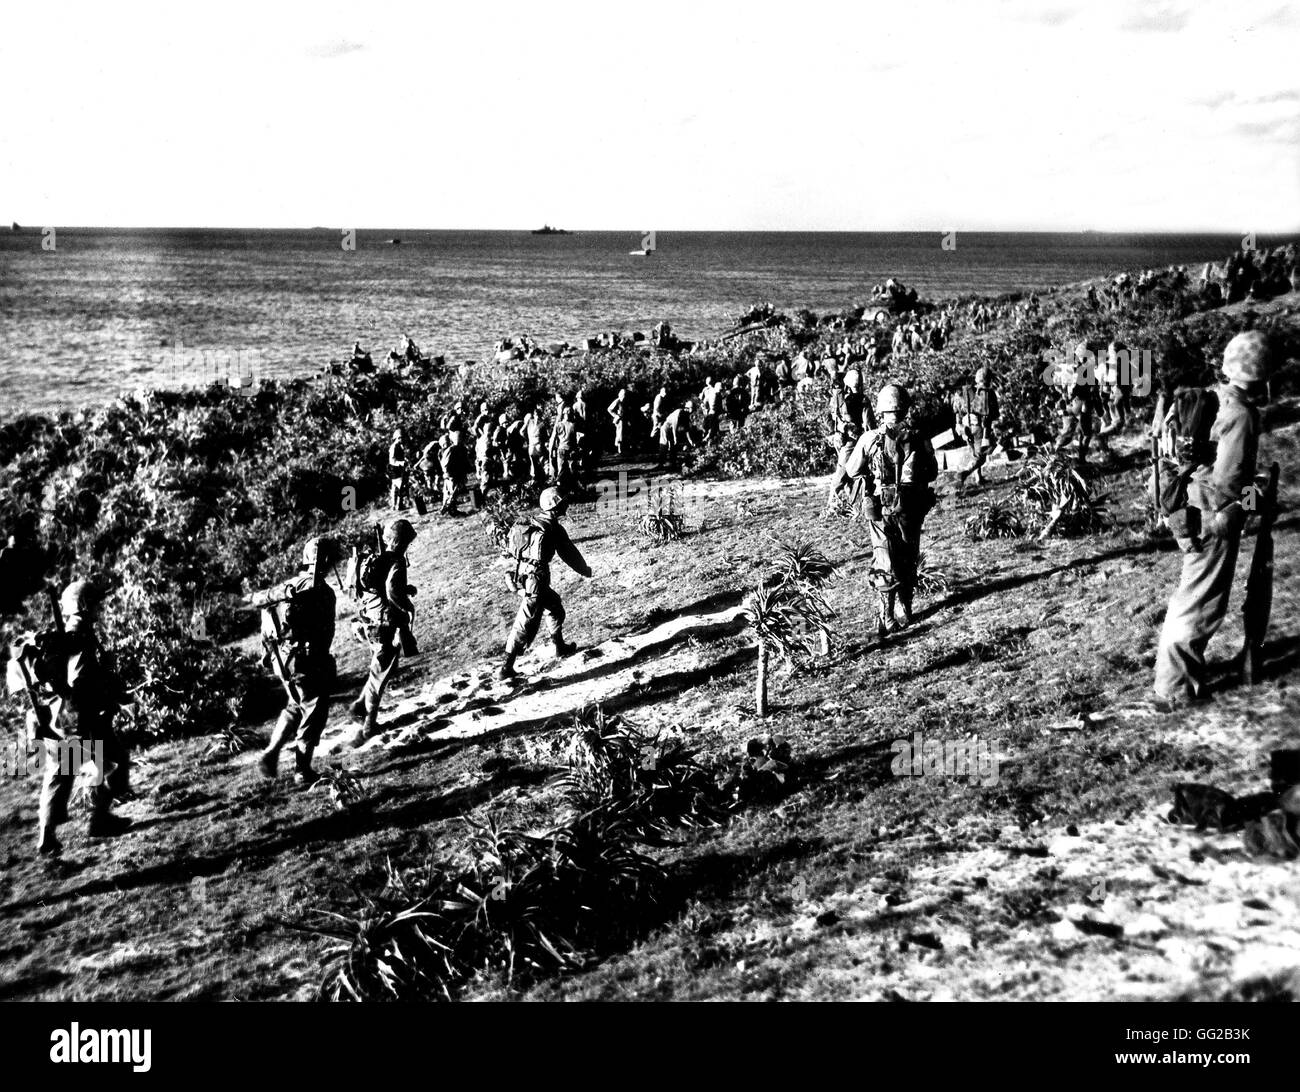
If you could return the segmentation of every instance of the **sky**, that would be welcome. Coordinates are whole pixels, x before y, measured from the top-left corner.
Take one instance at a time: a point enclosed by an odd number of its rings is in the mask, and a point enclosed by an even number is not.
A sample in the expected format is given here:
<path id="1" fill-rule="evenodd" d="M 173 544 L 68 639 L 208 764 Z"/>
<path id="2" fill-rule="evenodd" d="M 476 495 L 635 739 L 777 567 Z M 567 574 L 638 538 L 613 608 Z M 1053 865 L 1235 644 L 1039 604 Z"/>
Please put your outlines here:
<path id="1" fill-rule="evenodd" d="M 45 225 L 273 227 L 529 228 L 545 222 L 576 230 L 1040 230 L 1294 232 L 1300 224 L 1300 7 L 1285 0 L 1180 3 L 1043 0 L 717 2 L 706 0 L 401 3 L 63 3 L 9 5 L 0 19 L 0 67 L 6 85 L 0 137 L 0 222 Z"/>

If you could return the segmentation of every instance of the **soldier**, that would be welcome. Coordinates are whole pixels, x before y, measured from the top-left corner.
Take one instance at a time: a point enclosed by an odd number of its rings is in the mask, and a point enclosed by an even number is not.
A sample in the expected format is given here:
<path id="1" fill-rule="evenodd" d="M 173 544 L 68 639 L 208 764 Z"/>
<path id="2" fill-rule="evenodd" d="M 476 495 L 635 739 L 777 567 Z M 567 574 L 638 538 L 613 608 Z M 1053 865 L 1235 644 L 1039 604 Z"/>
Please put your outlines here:
<path id="1" fill-rule="evenodd" d="M 399 427 L 394 430 L 388 453 L 388 475 L 390 479 L 390 507 L 397 511 L 408 507 L 408 468 L 406 458 L 404 429 Z"/>
<path id="2" fill-rule="evenodd" d="M 866 495 L 870 497 L 869 524 L 873 550 L 872 582 L 879 596 L 878 634 L 882 637 L 911 623 L 922 523 L 935 500 L 930 484 L 937 476 L 937 464 L 929 441 L 902 423 L 911 402 L 907 390 L 891 383 L 883 387 L 877 397 L 876 411 L 881 421 L 880 427 L 864 433 L 847 461 L 847 473 L 863 479 Z"/>
<path id="3" fill-rule="evenodd" d="M 608 414 L 614 423 L 614 441 L 615 453 L 620 457 L 624 455 L 627 436 L 626 427 L 632 412 L 632 407 L 629 400 L 627 388 L 621 388 L 615 399 L 609 406 L 607 410 Z"/>
<path id="4" fill-rule="evenodd" d="M 659 431 L 668 412 L 668 394 L 666 385 L 662 385 L 653 400 L 651 407 L 651 439 L 658 438 Z"/>
<path id="5" fill-rule="evenodd" d="M 395 519 L 383 531 L 384 550 L 367 565 L 369 575 L 359 607 L 360 618 L 372 652 L 367 680 L 358 698 L 350 707 L 351 714 L 363 723 L 363 739 L 375 734 L 380 702 L 388 681 L 403 652 L 413 654 L 416 650 L 411 630 L 416 614 L 411 597 L 415 590 L 407 584 L 406 550 L 417 534 L 409 520 Z"/>
<path id="6" fill-rule="evenodd" d="M 469 471 L 469 456 L 463 443 L 459 442 L 463 435 L 462 431 L 452 431 L 445 434 L 439 442 L 439 457 L 443 483 L 443 500 L 441 513 L 451 515 L 457 515 L 456 501 L 460 493 L 466 488 Z"/>
<path id="7" fill-rule="evenodd" d="M 1132 374 L 1132 365 L 1128 349 L 1123 342 L 1112 340 L 1107 348 L 1107 362 L 1102 378 L 1103 423 L 1096 434 L 1104 452 L 1108 450 L 1108 437 L 1122 431 L 1126 425 L 1129 400 L 1129 379 Z M 1121 356 L 1130 363 L 1125 374 L 1120 366 Z"/>
<path id="8" fill-rule="evenodd" d="M 1156 654 L 1154 689 L 1159 698 L 1175 703 L 1206 697 L 1205 649 L 1224 619 L 1228 608 L 1242 532 L 1247 517 L 1243 499 L 1254 488 L 1261 406 L 1267 402 L 1272 350 L 1265 335 L 1257 330 L 1235 335 L 1225 349 L 1222 373 L 1226 381 L 1218 390 L 1218 410 L 1210 436 L 1215 445 L 1212 461 L 1192 472 L 1183 519 L 1169 520 L 1184 556 L 1180 581 L 1169 603 Z"/>
<path id="9" fill-rule="evenodd" d="M 1062 389 L 1060 408 L 1062 425 L 1053 446 L 1054 451 L 1061 452 L 1073 441 L 1077 443 L 1076 462 L 1081 466 L 1086 463 L 1089 448 L 1097 427 L 1097 419 L 1100 409 L 1092 352 L 1086 342 L 1080 342 L 1075 351 L 1073 368 L 1068 365 L 1059 373 Z"/>
<path id="10" fill-rule="evenodd" d="M 537 482 L 542 481 L 545 475 L 546 450 L 543 444 L 543 425 L 539 406 L 534 404 L 522 420 L 521 427 L 524 435 L 531 479 Z"/>
<path id="11" fill-rule="evenodd" d="M 481 414 L 475 428 L 475 460 L 476 480 L 480 500 L 491 484 L 493 474 L 492 470 L 496 453 L 493 442 L 496 426 L 490 414 Z"/>
<path id="12" fill-rule="evenodd" d="M 0 615 L 14 614 L 21 610 L 24 601 L 42 587 L 44 573 L 50 562 L 49 554 L 40 545 L 37 530 L 38 519 L 35 513 L 28 510 L 19 514 L 7 544 L 0 552 Z"/>
<path id="13" fill-rule="evenodd" d="M 577 430 L 572 418 L 572 408 L 566 405 L 559 413 L 552 431 L 549 446 L 550 459 L 557 487 L 563 491 L 571 489 L 575 483 L 578 455 Z"/>
<path id="14" fill-rule="evenodd" d="M 584 390 L 579 389 L 570 408 L 570 417 L 575 428 L 576 470 L 579 476 L 584 479 L 594 470 L 597 454 L 597 433 L 590 409 L 586 401 Z"/>
<path id="15" fill-rule="evenodd" d="M 659 435 L 660 468 L 670 469 L 675 465 L 677 453 L 685 446 L 695 447 L 695 443 L 691 431 L 691 417 L 693 410 L 693 402 L 687 401 L 684 405 L 668 414 L 660 428 Z"/>
<path id="16" fill-rule="evenodd" d="M 517 543 L 511 543 L 516 565 L 511 581 L 522 600 L 505 645 L 505 658 L 499 672 L 500 679 L 516 678 L 515 660 L 536 637 L 543 612 L 551 618 L 551 636 L 555 657 L 560 658 L 576 652 L 576 645 L 564 641 L 562 629 L 566 614 L 561 599 L 551 585 L 550 563 L 557 556 L 576 572 L 585 577 L 592 577 L 592 571 L 560 522 L 567 509 L 567 501 L 556 488 L 546 488 L 539 499 L 541 514 L 520 530 Z M 516 532 L 512 529 L 511 537 L 515 540 Z"/>
<path id="17" fill-rule="evenodd" d="M 727 414 L 732 426 L 732 431 L 738 431 L 743 427 L 747 413 L 749 399 L 745 389 L 745 379 L 741 374 L 734 377 L 732 386 L 726 396 L 726 406 Z"/>
<path id="18" fill-rule="evenodd" d="M 954 388 L 950 402 L 954 416 L 954 432 L 966 442 L 972 461 L 971 466 L 959 473 L 959 492 L 971 477 L 977 485 L 983 485 L 982 468 L 987 459 L 989 447 L 993 441 L 993 432 L 999 413 L 997 395 L 989 383 L 989 372 L 985 367 L 975 371 L 973 386 L 962 381 Z"/>
<path id="19" fill-rule="evenodd" d="M 288 700 L 259 762 L 260 773 L 269 779 L 277 776 L 280 751 L 296 734 L 295 781 L 310 785 L 317 777 L 312 768 L 312 757 L 328 718 L 331 690 L 336 678 L 336 664 L 330 652 L 335 630 L 336 596 L 325 580 L 326 573 L 341 559 L 337 542 L 325 536 L 309 539 L 303 548 L 303 573 L 271 589 L 249 597 L 252 605 L 263 609 L 263 640 L 266 651 L 264 660 L 284 685 Z"/>
<path id="20" fill-rule="evenodd" d="M 702 424 L 703 443 L 710 447 L 720 439 L 720 416 L 724 391 L 723 386 L 709 377 L 702 392 L 703 417 Z"/>
<path id="21" fill-rule="evenodd" d="M 754 412 L 760 409 L 765 404 L 768 382 L 767 376 L 761 360 L 756 360 L 747 373 L 749 392 L 749 411 Z"/>
<path id="22" fill-rule="evenodd" d="M 514 479 L 516 470 L 516 459 L 513 451 L 514 443 L 511 433 L 511 422 L 507 413 L 501 413 L 497 419 L 492 431 L 491 448 L 496 454 L 499 462 L 500 475 L 502 482 L 509 483 Z"/>
<path id="23" fill-rule="evenodd" d="M 130 827 L 130 821 L 110 814 L 112 799 L 126 795 L 129 779 L 129 754 L 113 732 L 113 719 L 123 700 L 120 681 L 102 650 L 93 627 L 103 598 L 102 590 L 88 581 L 78 579 L 67 586 L 59 600 L 64 628 L 51 634 L 32 664 L 32 699 L 38 710 L 28 711 L 28 735 L 42 750 L 43 777 L 38 810 L 38 854 L 56 858 L 63 849 L 56 836 L 57 826 L 67 820 L 67 807 L 80 767 L 93 759 L 98 767 L 96 782 L 91 789 L 88 834 L 92 837 L 114 837 Z"/>
<path id="24" fill-rule="evenodd" d="M 485 427 L 490 427 L 493 422 L 493 415 L 491 414 L 487 401 L 480 402 L 479 412 L 473 424 L 473 434 L 477 437 Z"/>
<path id="25" fill-rule="evenodd" d="M 846 471 L 847 462 L 863 432 L 862 421 L 864 402 L 861 392 L 861 373 L 852 369 L 845 377 L 844 386 L 833 389 L 830 402 L 831 427 L 837 454 L 837 463 L 831 481 L 827 502 L 827 511 L 833 510 L 845 485 L 853 486 L 853 480 Z"/>

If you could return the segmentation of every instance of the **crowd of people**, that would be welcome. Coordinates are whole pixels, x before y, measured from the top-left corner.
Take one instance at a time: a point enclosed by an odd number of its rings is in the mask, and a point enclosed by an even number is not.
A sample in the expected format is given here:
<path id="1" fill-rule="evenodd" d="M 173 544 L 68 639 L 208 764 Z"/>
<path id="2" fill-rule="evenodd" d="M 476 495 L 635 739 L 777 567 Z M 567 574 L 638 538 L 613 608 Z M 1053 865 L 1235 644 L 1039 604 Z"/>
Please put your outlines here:
<path id="1" fill-rule="evenodd" d="M 566 611 L 550 577 L 556 558 L 586 577 L 593 572 L 562 526 L 569 501 L 583 494 L 607 453 L 622 458 L 653 450 L 660 468 L 672 469 L 685 449 L 716 445 L 726 431 L 745 429 L 750 418 L 784 402 L 823 397 L 835 460 L 826 508 L 854 502 L 871 530 L 872 560 L 867 584 L 876 601 L 877 633 L 882 640 L 913 623 L 923 524 L 934 503 L 938 466 L 933 445 L 911 419 L 912 395 L 900 382 L 884 382 L 871 398 L 866 389 L 869 369 L 880 362 L 873 331 L 833 343 L 823 354 L 761 354 L 737 374 L 708 376 L 700 390 L 619 391 L 609 402 L 584 389 L 513 405 L 454 403 L 439 417 L 435 436 L 418 444 L 399 426 L 388 443 L 389 504 L 394 511 L 373 551 L 353 556 L 346 589 L 356 598 L 356 634 L 372 651 L 366 678 L 349 712 L 360 723 L 358 742 L 379 732 L 381 699 L 402 657 L 414 653 L 415 589 L 408 582 L 406 554 L 418 531 L 404 513 L 417 496 L 440 497 L 443 513 L 454 513 L 463 497 L 480 506 L 492 488 L 530 482 L 540 489 L 538 512 L 512 527 L 507 542 L 519 604 L 498 673 L 504 681 L 517 677 L 516 660 L 534 641 L 545 618 L 556 658 L 576 649 L 563 635 Z M 1154 685 L 1162 701 L 1199 700 L 1207 691 L 1204 650 L 1225 616 L 1247 510 L 1242 499 L 1255 487 L 1261 407 L 1268 397 L 1273 352 L 1265 335 L 1251 331 L 1233 338 L 1225 351 L 1221 383 L 1210 391 L 1176 392 L 1161 403 L 1150 431 L 1166 462 L 1159 500 L 1164 518 L 1186 556 L 1161 634 Z M 65 819 L 74 774 L 56 755 L 70 743 L 100 744 L 107 768 L 92 797 L 90 833 L 108 837 L 126 828 L 111 815 L 111 802 L 127 794 L 129 759 L 111 726 L 122 693 L 94 630 L 103 588 L 75 580 L 62 592 L 58 635 L 16 654 L 29 692 L 31 737 L 50 751 L 40 795 L 38 846 L 41 855 L 58 855 L 57 828 Z M 333 652 L 337 599 L 324 578 L 343 556 L 337 541 L 317 536 L 304 544 L 300 574 L 247 600 L 262 613 L 265 663 L 283 685 L 287 701 L 258 764 L 265 777 L 276 777 L 282 750 L 293 745 L 296 778 L 311 783 L 313 754 L 329 716 L 336 674 Z M 1081 341 L 1058 383 L 1061 425 L 1051 447 L 1086 463 L 1091 444 L 1122 431 L 1128 420 L 1130 391 L 1115 365 L 1125 346 L 1115 339 L 1105 348 Z M 981 481 L 991 446 L 1010 448 L 994 373 L 982 367 L 949 389 L 953 433 L 971 452 L 959 485 Z M 1271 255 L 1258 263 L 1249 256 L 1227 263 L 1232 292 L 1268 281 L 1278 268 Z M 946 339 L 962 311 L 954 305 L 898 326 Z M 424 358 L 409 336 L 398 355 L 404 362 Z M 964 312 L 970 330 L 989 317 L 982 305 Z M 1093 383 L 1083 365 L 1098 360 Z M 370 359 L 357 343 L 353 362 Z M 10 541 L 20 553 L 32 544 Z"/>

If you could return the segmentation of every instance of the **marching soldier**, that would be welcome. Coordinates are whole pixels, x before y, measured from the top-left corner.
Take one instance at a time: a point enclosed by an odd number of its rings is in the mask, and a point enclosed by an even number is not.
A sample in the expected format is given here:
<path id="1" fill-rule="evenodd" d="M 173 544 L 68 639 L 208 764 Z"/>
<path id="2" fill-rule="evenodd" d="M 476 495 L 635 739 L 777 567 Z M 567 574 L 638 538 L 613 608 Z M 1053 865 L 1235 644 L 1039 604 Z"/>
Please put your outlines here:
<path id="1" fill-rule="evenodd" d="M 414 624 L 415 610 L 411 597 L 414 591 L 407 583 L 406 551 L 417 532 L 407 519 L 395 519 L 383 531 L 383 551 L 369 565 L 370 571 L 359 607 L 359 612 L 372 653 L 367 680 L 357 700 L 350 707 L 350 713 L 364 724 L 363 739 L 375 734 L 380 702 L 388 681 L 403 652 L 413 655 L 416 650 L 411 628 Z"/>
<path id="2" fill-rule="evenodd" d="M 1101 410 L 1092 355 L 1087 342 L 1081 342 L 1075 349 L 1075 363 L 1073 369 L 1067 365 L 1060 374 L 1063 389 L 1061 399 L 1061 428 L 1052 447 L 1055 452 L 1063 451 L 1073 441 L 1077 442 L 1076 462 L 1081 466 L 1087 462 L 1088 451 L 1097 429 L 1097 419 Z M 1088 374 L 1091 368 L 1094 374 Z"/>
<path id="3" fill-rule="evenodd" d="M 559 411 L 552 432 L 549 445 L 550 461 L 557 487 L 563 491 L 574 487 L 579 454 L 577 439 L 577 429 L 572 419 L 572 408 L 566 405 Z"/>
<path id="4" fill-rule="evenodd" d="M 876 411 L 882 424 L 862 435 L 847 462 L 848 474 L 863 479 L 866 495 L 870 498 L 869 525 L 873 550 L 872 582 L 879 596 L 878 634 L 882 637 L 911 623 L 922 523 L 935 501 L 930 485 L 937 476 L 937 464 L 930 442 L 902 422 L 911 403 L 907 390 L 891 383 L 883 387 L 877 396 Z"/>
<path id="5" fill-rule="evenodd" d="M 831 480 L 827 503 L 828 511 L 834 508 L 845 485 L 854 484 L 846 469 L 847 462 L 863 432 L 862 424 L 864 401 L 861 392 L 861 373 L 855 369 L 846 375 L 844 386 L 836 386 L 832 393 L 830 403 L 831 426 L 837 453 L 837 464 Z"/>
<path id="6" fill-rule="evenodd" d="M 965 485 L 968 479 L 973 478 L 976 485 L 983 485 L 982 468 L 987 459 L 989 447 L 993 441 L 993 431 L 1000 412 L 996 392 L 990 387 L 988 369 L 980 368 L 975 373 L 973 386 L 963 382 L 956 387 L 951 398 L 956 434 L 965 441 L 972 458 L 972 465 L 959 473 L 959 489 Z"/>
<path id="7" fill-rule="evenodd" d="M 252 605 L 263 610 L 263 637 L 268 665 L 284 685 L 288 699 L 259 763 L 260 772 L 269 779 L 277 776 L 280 751 L 296 735 L 295 780 L 308 785 L 317 779 L 312 767 L 312 757 L 328 718 L 331 692 L 336 676 L 335 660 L 330 651 L 335 632 L 336 596 L 325 580 L 326 573 L 341 560 L 337 543 L 327 536 L 309 539 L 303 548 L 303 573 L 251 598 Z"/>
<path id="8" fill-rule="evenodd" d="M 1243 498 L 1254 489 L 1261 406 L 1267 402 L 1272 350 L 1263 332 L 1253 331 L 1237 334 L 1225 348 L 1222 372 L 1226 382 L 1218 388 L 1218 411 L 1210 434 L 1215 446 L 1212 461 L 1193 472 L 1188 488 L 1185 519 L 1169 521 L 1184 554 L 1180 582 L 1170 600 L 1156 654 L 1154 689 L 1159 697 L 1172 703 L 1206 697 L 1205 650 L 1226 616 L 1246 514 Z"/>
<path id="9" fill-rule="evenodd" d="M 743 427 L 748 411 L 749 398 L 745 385 L 745 379 L 743 375 L 736 375 L 733 379 L 732 387 L 726 393 L 726 405 L 727 415 L 732 425 L 732 432 L 738 431 Z"/>
<path id="10" fill-rule="evenodd" d="M 560 522 L 567 509 L 567 500 L 554 487 L 543 490 L 539 500 L 541 515 L 511 531 L 511 552 L 515 561 L 512 583 L 521 598 L 519 609 L 506 641 L 504 661 L 498 675 L 503 680 L 516 678 L 515 660 L 536 638 L 543 613 L 549 616 L 554 653 L 557 658 L 573 655 L 577 646 L 564 640 L 562 630 L 566 615 L 561 599 L 551 585 L 551 563 L 556 556 L 581 576 L 592 577 L 592 571 Z"/>
<path id="11" fill-rule="evenodd" d="M 38 854 L 56 858 L 63 849 L 55 834 L 58 826 L 67 819 L 67 807 L 82 763 L 94 760 L 99 768 L 96 782 L 91 789 L 88 831 L 89 837 L 112 837 L 131 827 L 129 820 L 110 814 L 112 800 L 127 793 L 129 778 L 129 755 L 113 731 L 113 719 L 122 702 L 122 686 L 101 647 L 94 629 L 103 597 L 101 589 L 88 581 L 78 579 L 66 587 L 58 603 L 64 626 L 52 634 L 32 662 L 31 683 L 34 708 L 27 715 L 29 736 L 42 750 L 43 775 L 38 812 Z"/>

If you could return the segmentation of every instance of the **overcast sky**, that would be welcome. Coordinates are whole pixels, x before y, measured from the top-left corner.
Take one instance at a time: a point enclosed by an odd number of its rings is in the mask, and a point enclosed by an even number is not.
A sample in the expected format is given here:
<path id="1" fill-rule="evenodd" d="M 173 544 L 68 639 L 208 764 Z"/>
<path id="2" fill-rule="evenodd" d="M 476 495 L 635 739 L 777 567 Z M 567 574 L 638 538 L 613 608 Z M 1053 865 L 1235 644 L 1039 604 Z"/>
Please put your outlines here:
<path id="1" fill-rule="evenodd" d="M 0 19 L 0 67 L 6 86 L 0 124 L 0 218 L 30 225 L 126 225 L 525 228 L 548 222 L 575 229 L 1128 230 L 1296 231 L 1300 221 L 1300 5 L 1282 0 L 1180 3 L 967 0 L 870 2 L 512 2 L 305 4 L 69 3 L 9 4 Z"/>

